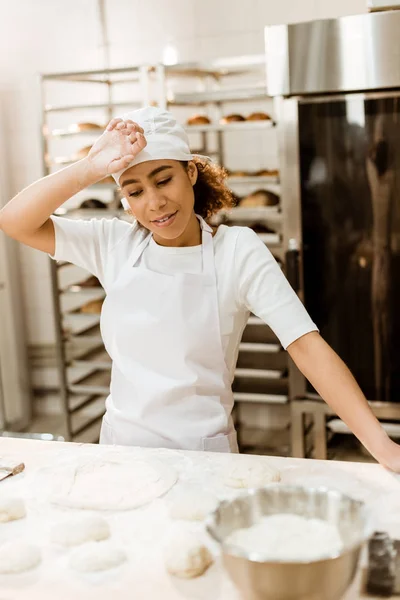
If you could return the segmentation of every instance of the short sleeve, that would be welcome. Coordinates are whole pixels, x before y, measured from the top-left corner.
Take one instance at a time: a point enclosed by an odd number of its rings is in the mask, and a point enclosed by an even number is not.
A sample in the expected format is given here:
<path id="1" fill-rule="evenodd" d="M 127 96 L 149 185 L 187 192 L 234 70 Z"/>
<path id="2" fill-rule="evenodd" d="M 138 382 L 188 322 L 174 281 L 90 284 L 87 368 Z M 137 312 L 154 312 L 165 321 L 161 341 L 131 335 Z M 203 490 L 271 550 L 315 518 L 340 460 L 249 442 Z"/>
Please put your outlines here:
<path id="1" fill-rule="evenodd" d="M 285 349 L 295 340 L 312 331 L 318 331 L 317 327 L 308 314 L 304 306 L 284 275 L 280 267 L 269 250 L 252 229 L 243 227 L 238 235 L 235 253 L 235 268 L 237 268 L 239 302 L 261 319 L 272 329 Z"/>
<path id="2" fill-rule="evenodd" d="M 51 258 L 57 261 L 66 261 L 85 269 L 97 277 L 103 284 L 107 267 L 107 263 L 112 251 L 132 230 L 132 225 L 117 218 L 109 219 L 73 220 L 62 217 L 51 216 L 55 231 L 55 254 Z"/>

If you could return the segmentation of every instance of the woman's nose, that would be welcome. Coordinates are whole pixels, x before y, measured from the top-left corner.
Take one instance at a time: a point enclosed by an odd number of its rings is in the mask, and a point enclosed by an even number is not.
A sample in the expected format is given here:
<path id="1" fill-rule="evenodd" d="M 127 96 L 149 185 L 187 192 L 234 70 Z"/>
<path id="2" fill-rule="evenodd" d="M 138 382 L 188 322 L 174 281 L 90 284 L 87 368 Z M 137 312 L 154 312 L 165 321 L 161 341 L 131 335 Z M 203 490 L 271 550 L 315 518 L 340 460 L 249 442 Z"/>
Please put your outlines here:
<path id="1" fill-rule="evenodd" d="M 165 206 L 167 201 L 166 200 L 161 190 L 153 189 L 149 192 L 149 196 L 148 203 L 149 201 L 149 206 L 151 209 L 156 211 Z"/>

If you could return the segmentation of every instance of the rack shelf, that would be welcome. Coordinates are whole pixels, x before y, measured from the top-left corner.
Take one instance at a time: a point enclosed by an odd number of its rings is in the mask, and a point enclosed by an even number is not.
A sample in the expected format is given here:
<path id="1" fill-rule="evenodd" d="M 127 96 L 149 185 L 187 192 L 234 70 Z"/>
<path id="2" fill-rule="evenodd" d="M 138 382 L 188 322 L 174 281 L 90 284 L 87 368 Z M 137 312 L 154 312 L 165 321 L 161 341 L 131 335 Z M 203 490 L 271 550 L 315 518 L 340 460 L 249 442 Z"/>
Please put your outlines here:
<path id="1" fill-rule="evenodd" d="M 262 120 L 258 121 L 250 121 L 234 122 L 225 124 L 215 123 L 200 125 L 188 125 L 184 127 L 188 133 L 197 133 L 237 131 L 258 130 L 272 129 L 276 124 L 272 121 L 267 121 Z M 64 129 L 55 129 L 46 134 L 47 137 L 73 137 L 98 136 L 102 133 L 103 129 L 89 129 L 77 131 L 70 128 Z M 69 107 L 69 110 L 79 110 L 86 107 L 82 106 Z M 102 108 L 104 105 L 96 105 L 96 108 Z M 53 110 L 63 110 L 63 106 L 57 109 L 53 108 Z M 64 162 L 56 161 L 56 164 L 65 164 Z M 127 107 L 132 108 L 132 103 L 128 103 Z M 121 104 L 117 106 L 123 106 L 126 104 Z"/>
<path id="2" fill-rule="evenodd" d="M 203 92 L 179 93 L 171 94 L 168 99 L 168 107 L 183 106 L 203 106 L 215 102 L 230 102 L 263 100 L 267 98 L 265 82 L 251 87 L 222 90 L 214 90 Z"/>
<path id="3" fill-rule="evenodd" d="M 55 113 L 70 112 L 86 110 L 107 110 L 111 107 L 118 108 L 124 108 L 131 109 L 135 107 L 139 108 L 142 104 L 134 100 L 133 100 L 128 102 L 104 103 L 90 103 L 86 104 L 66 105 L 46 105 L 45 109 L 44 109 L 46 113 Z"/>
<path id="4" fill-rule="evenodd" d="M 240 352 L 246 352 L 267 353 L 271 354 L 273 353 L 277 353 L 281 351 L 281 347 L 279 344 L 257 343 L 242 342 L 239 346 Z"/>
<path id="5" fill-rule="evenodd" d="M 242 392 L 234 392 L 233 396 L 236 402 L 252 403 L 261 404 L 287 404 L 289 400 L 288 395 L 272 394 L 261 394 Z"/>
<path id="6" fill-rule="evenodd" d="M 238 378 L 263 379 L 271 380 L 272 379 L 282 379 L 284 376 L 284 372 L 279 370 L 257 369 L 253 369 L 237 368 L 235 371 L 235 377 Z"/>
<path id="7" fill-rule="evenodd" d="M 241 122 L 235 122 L 224 124 L 219 124 L 195 125 L 186 126 L 186 131 L 189 133 L 197 133 L 220 132 L 230 132 L 253 131 L 261 130 L 259 131 L 272 130 L 276 124 L 271 121 L 243 121 Z"/>

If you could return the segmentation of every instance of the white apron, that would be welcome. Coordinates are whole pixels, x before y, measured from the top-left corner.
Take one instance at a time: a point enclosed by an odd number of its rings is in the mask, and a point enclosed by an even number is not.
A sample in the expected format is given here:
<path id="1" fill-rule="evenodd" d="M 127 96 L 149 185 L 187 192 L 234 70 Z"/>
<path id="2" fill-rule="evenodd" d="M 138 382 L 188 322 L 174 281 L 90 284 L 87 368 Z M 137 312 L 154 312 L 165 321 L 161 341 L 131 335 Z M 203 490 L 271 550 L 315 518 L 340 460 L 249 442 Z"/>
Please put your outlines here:
<path id="1" fill-rule="evenodd" d="M 134 251 L 116 280 L 108 291 L 103 306 L 101 318 L 101 330 L 106 349 L 113 361 L 110 394 L 106 403 L 106 410 L 99 443 L 227 452 L 237 452 L 237 440 L 231 417 L 233 402 L 230 375 L 225 362 L 221 339 L 212 230 L 202 218 L 198 216 L 202 230 L 203 273 L 199 274 L 182 273 L 171 275 L 154 272 L 136 264 L 151 239 L 150 233 Z"/>

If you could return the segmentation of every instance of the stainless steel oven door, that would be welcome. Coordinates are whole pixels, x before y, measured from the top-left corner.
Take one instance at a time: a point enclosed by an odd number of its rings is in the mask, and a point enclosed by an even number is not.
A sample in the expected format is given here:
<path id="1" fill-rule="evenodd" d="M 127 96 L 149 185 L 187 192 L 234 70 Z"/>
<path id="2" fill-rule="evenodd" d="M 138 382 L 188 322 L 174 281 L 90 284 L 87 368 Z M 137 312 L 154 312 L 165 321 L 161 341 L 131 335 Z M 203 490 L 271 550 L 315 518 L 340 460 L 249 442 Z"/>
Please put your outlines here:
<path id="1" fill-rule="evenodd" d="M 400 92 L 277 99 L 282 179 L 282 205 L 284 216 L 284 245 L 289 251 L 298 248 L 299 275 L 297 279 L 298 291 L 312 317 L 320 328 L 322 335 L 346 362 L 359 382 L 368 399 L 397 403 L 400 398 L 400 262 L 400 96 Z M 313 392 L 296 370 L 291 368 L 290 383 L 290 397 Z"/>

